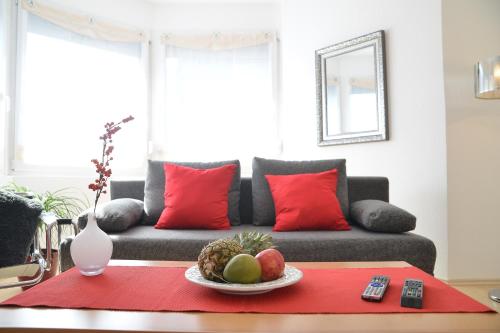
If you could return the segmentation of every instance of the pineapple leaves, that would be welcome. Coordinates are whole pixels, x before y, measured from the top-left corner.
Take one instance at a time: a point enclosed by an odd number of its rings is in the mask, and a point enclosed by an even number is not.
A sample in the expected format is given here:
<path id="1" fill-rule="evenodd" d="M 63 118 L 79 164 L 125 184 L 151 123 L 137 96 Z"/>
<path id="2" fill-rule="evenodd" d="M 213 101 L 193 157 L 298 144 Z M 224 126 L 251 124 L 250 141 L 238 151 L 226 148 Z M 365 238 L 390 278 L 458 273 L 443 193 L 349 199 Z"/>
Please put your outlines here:
<path id="1" fill-rule="evenodd" d="M 273 244 L 272 237 L 270 234 L 264 234 L 259 232 L 251 231 L 252 232 L 245 231 L 245 232 L 237 234 L 232 238 L 243 247 L 243 252 L 249 254 L 253 256 L 257 255 L 258 253 L 266 249 L 275 248 Z"/>

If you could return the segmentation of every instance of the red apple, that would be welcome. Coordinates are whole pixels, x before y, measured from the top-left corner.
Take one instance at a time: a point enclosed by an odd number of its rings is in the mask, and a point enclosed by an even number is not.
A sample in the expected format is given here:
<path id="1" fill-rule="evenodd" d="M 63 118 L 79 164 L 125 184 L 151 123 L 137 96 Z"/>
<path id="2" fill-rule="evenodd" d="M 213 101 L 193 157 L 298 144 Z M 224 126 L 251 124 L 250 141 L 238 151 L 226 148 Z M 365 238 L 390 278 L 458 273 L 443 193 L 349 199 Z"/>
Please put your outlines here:
<path id="1" fill-rule="evenodd" d="M 261 265 L 261 281 L 268 281 L 275 280 L 279 278 L 283 275 L 285 266 L 285 262 L 282 254 L 278 250 L 274 249 L 267 249 L 258 253 L 255 258 L 258 260 Z"/>

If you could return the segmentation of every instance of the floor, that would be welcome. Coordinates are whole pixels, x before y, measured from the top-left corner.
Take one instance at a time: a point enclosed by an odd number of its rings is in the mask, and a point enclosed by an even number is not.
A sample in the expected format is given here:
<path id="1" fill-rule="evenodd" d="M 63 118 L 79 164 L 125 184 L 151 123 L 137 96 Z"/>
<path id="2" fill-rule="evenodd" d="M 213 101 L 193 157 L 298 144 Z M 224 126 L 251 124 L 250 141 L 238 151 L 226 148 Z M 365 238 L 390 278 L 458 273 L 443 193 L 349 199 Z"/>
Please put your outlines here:
<path id="1" fill-rule="evenodd" d="M 500 313 L 500 303 L 495 302 L 489 299 L 488 294 L 489 290 L 494 289 L 500 289 L 500 282 L 493 284 L 485 284 L 478 282 L 472 282 L 466 283 L 462 282 L 458 284 L 449 283 L 454 287 L 472 298 L 486 305 Z"/>
<path id="2" fill-rule="evenodd" d="M 0 289 L 0 302 L 1 302 L 21 292 L 22 291 L 21 288 L 9 288 L 7 289 Z M 4 279 L 0 281 L 3 283 L 14 282 L 15 282 L 15 279 Z"/>

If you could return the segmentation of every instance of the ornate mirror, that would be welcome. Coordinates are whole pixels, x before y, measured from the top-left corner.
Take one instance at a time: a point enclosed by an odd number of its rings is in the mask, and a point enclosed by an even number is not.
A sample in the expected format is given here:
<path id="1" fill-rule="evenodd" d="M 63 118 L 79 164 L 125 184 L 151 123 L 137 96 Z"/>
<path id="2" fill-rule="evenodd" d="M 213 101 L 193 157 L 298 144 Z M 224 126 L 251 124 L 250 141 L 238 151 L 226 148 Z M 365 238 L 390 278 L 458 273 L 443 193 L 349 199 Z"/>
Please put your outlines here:
<path id="1" fill-rule="evenodd" d="M 318 145 L 322 146 L 384 140 L 388 139 L 387 105 L 385 75 L 384 31 L 378 31 L 373 33 L 329 46 L 316 51 L 317 106 L 318 110 Z"/>

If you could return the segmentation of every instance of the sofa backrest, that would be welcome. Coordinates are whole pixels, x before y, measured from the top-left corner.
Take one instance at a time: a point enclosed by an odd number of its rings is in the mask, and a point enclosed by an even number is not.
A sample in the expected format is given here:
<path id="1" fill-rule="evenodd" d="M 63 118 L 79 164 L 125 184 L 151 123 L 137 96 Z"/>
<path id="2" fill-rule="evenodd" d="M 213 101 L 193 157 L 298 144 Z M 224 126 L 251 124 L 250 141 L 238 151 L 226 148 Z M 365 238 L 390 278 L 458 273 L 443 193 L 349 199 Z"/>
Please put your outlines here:
<path id="1" fill-rule="evenodd" d="M 348 177 L 348 189 L 349 203 L 361 200 L 370 199 L 381 200 L 387 202 L 389 201 L 389 182 L 387 177 Z M 144 190 L 145 180 L 111 180 L 110 185 L 110 189 L 111 199 L 126 198 L 131 198 L 140 200 L 144 200 Z M 240 217 L 243 224 L 252 224 L 252 189 L 251 178 L 242 178 L 240 190 Z"/>

